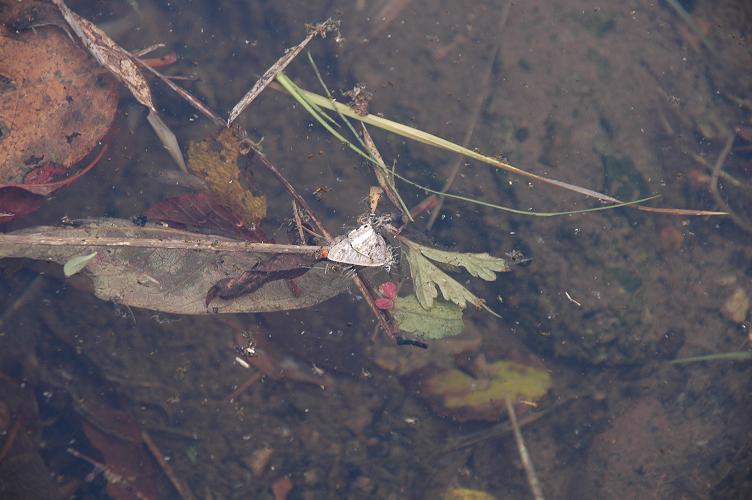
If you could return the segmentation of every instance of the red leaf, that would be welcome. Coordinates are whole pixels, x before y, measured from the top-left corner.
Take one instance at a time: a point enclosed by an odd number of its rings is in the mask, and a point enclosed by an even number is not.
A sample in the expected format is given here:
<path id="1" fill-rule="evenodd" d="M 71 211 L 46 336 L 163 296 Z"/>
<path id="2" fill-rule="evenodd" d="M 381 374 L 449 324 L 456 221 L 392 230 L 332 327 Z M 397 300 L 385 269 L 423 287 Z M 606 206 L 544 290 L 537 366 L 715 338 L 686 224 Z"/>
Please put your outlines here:
<path id="1" fill-rule="evenodd" d="M 397 286 L 394 282 L 388 281 L 383 283 L 379 286 L 378 290 L 380 294 L 388 299 L 394 299 L 397 294 Z"/>
<path id="2" fill-rule="evenodd" d="M 24 184 L 0 184 L 0 188 L 18 188 L 37 195 L 46 196 L 71 183 L 83 176 L 99 162 L 107 149 L 107 144 L 103 146 L 97 155 L 92 161 L 76 174 L 58 181 L 49 182 L 54 175 L 58 172 L 57 167 L 51 164 L 42 166 L 28 173 L 24 180 Z M 31 182 L 28 180 L 30 175 L 32 180 Z"/>
<path id="3" fill-rule="evenodd" d="M 46 184 L 54 181 L 56 178 L 63 177 L 66 173 L 68 169 L 64 166 L 52 163 L 46 163 L 28 172 L 24 178 L 24 184 Z"/>
<path id="4" fill-rule="evenodd" d="M 15 187 L 0 187 L 0 223 L 8 222 L 15 219 L 35 212 L 44 203 L 44 198 L 21 188 Z"/>
<path id="5" fill-rule="evenodd" d="M 232 210 L 207 192 L 198 192 L 170 198 L 148 209 L 146 214 L 149 219 L 156 220 L 178 225 L 183 228 L 189 229 L 194 228 L 214 230 L 220 230 L 252 242 L 266 242 L 270 241 L 259 227 L 248 227 L 241 217 L 234 214 Z"/>
<path id="6" fill-rule="evenodd" d="M 90 442 L 102 454 L 106 467 L 128 481 L 121 483 L 113 481 L 108 481 L 107 488 L 108 495 L 116 500 L 131 499 L 139 495 L 148 498 L 157 498 L 156 483 L 157 469 L 153 461 L 144 448 L 141 441 L 141 430 L 136 422 L 123 412 L 110 408 L 90 406 L 86 408 L 92 414 L 88 417 L 97 422 L 96 426 L 83 419 L 83 430 Z"/>
<path id="7" fill-rule="evenodd" d="M 375 305 L 380 309 L 385 310 L 389 310 L 393 308 L 394 304 L 394 303 L 393 299 L 389 298 L 378 298 L 376 299 L 375 300 Z"/>

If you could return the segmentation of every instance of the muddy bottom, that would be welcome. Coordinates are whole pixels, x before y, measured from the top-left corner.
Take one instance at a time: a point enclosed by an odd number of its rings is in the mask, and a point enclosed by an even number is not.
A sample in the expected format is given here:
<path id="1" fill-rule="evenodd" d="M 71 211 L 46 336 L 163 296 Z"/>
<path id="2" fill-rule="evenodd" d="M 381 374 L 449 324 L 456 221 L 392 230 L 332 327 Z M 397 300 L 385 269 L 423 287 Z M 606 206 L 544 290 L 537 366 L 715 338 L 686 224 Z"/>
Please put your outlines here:
<path id="1" fill-rule="evenodd" d="M 692 356 L 748 351 L 752 262 L 749 174 L 752 164 L 751 9 L 745 2 L 680 2 L 685 18 L 671 1 L 605 5 L 594 1 L 543 2 L 388 0 L 377 2 L 193 2 L 190 7 L 158 2 L 70 2 L 68 6 L 107 29 L 120 44 L 133 51 L 161 41 L 179 57 L 166 73 L 197 78 L 179 82 L 224 116 L 270 64 L 306 36 L 304 24 L 333 17 L 341 20 L 341 36 L 312 42 L 310 50 L 335 98 L 361 81 L 374 94 L 370 111 L 468 146 L 535 173 L 629 201 L 660 194 L 647 206 L 732 211 L 733 218 L 657 213 L 630 208 L 548 217 L 532 214 L 598 208 L 597 201 L 377 130 L 370 130 L 387 164 L 412 181 L 439 190 L 459 162 L 453 193 L 524 211 L 526 216 L 447 198 L 430 229 L 428 212 L 412 226 L 421 239 L 444 249 L 501 256 L 516 250 L 530 260 L 491 282 L 460 279 L 502 317 L 468 307 L 460 337 L 428 342 L 427 351 L 385 338 L 356 288 L 308 309 L 260 314 L 173 315 L 104 302 L 72 286 L 58 272 L 19 260 L 0 260 L 0 494 L 15 498 L 525 498 L 531 492 L 503 403 L 481 410 L 455 411 L 433 393 L 435 375 L 452 371 L 487 383 L 479 374 L 501 360 L 533 366 L 550 375 L 550 389 L 537 401 L 516 401 L 525 442 L 546 498 L 744 498 L 750 495 L 750 359 L 670 364 Z M 368 188 L 376 182 L 370 167 L 321 128 L 288 95 L 268 89 L 238 119 L 336 236 L 347 232 L 368 209 Z M 104 162 L 52 198 L 35 214 L 6 225 L 6 229 L 58 224 L 63 216 L 133 218 L 167 197 L 189 192 L 155 174 L 174 168 L 136 101 L 123 90 Z M 155 97 L 182 146 L 212 133 L 211 124 L 156 82 Z M 254 166 L 254 189 L 267 197 L 266 233 L 283 240 L 291 210 L 290 197 L 271 175 Z M 323 94 L 304 53 L 286 71 L 299 85 Z M 391 279 L 410 291 L 405 261 L 368 276 L 373 286 Z M 399 191 L 410 208 L 425 199 L 426 192 L 398 181 Z"/>

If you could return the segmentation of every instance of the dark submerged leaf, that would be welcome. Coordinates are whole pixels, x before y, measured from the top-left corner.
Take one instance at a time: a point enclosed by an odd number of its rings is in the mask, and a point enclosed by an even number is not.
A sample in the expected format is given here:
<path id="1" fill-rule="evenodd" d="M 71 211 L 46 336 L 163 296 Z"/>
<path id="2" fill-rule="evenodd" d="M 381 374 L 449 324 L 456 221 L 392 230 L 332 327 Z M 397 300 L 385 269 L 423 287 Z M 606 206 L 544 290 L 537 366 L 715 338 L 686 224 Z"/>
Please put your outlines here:
<path id="1" fill-rule="evenodd" d="M 37 236 L 37 240 L 65 237 L 71 239 L 120 238 L 131 245 L 106 247 L 82 244 L 55 245 L 19 243 L 0 237 L 0 257 L 15 257 L 64 263 L 74 256 L 99 252 L 80 274 L 91 279 L 94 294 L 101 299 L 147 309 L 184 314 L 259 312 L 277 311 L 309 307 L 335 296 L 349 288 L 351 281 L 334 266 L 317 265 L 295 280 L 295 287 L 291 287 L 286 280 L 267 281 L 254 291 L 231 299 L 215 298 L 208 309 L 205 303 L 207 292 L 211 287 L 228 278 L 237 277 L 267 259 L 269 255 L 256 252 L 221 252 L 211 249 L 211 245 L 236 240 L 210 235 L 203 235 L 151 225 L 141 227 L 128 221 L 116 219 L 88 219 L 73 227 L 35 227 L 14 232 L 9 235 Z M 146 239 L 179 242 L 201 243 L 195 248 L 140 248 L 138 242 Z"/>

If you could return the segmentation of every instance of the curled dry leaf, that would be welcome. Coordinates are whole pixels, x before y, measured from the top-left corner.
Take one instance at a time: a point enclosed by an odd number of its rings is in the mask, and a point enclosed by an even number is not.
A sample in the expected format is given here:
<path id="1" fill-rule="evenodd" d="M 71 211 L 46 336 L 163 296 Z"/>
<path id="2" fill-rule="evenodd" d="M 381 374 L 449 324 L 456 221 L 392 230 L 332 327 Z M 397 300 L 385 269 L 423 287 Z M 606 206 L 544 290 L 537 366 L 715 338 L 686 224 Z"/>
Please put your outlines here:
<path id="1" fill-rule="evenodd" d="M 113 41 L 108 35 L 94 24 L 75 13 L 61 0 L 51 0 L 57 6 L 73 31 L 81 40 L 86 48 L 102 66 L 108 70 L 128 88 L 136 99 L 151 111 L 156 112 L 150 89 L 141 69 L 133 59 L 132 55 Z"/>
<path id="2" fill-rule="evenodd" d="M 150 89 L 144 73 L 136 57 L 121 47 L 115 42 L 102 30 L 93 23 L 76 14 L 61 0 L 51 0 L 59 9 L 69 26 L 81 40 L 84 46 L 98 62 L 126 86 L 137 101 L 149 109 L 148 121 L 165 148 L 173 159 L 183 171 L 187 172 L 185 162 L 176 137 L 166 124 L 160 118 L 155 107 Z"/>
<path id="3" fill-rule="evenodd" d="M 280 280 L 292 280 L 307 273 L 316 263 L 319 259 L 319 255 L 303 254 L 277 254 L 261 260 L 250 269 L 246 270 L 238 276 L 223 279 L 212 286 L 206 297 L 206 304 L 209 305 L 215 298 L 232 299 L 254 292 L 267 283 Z M 300 294 L 294 282 L 288 282 L 293 294 Z"/>
<path id="4" fill-rule="evenodd" d="M 206 296 L 211 287 L 223 280 L 238 276 L 269 258 L 269 254 L 250 251 L 222 252 L 215 250 L 222 242 L 239 243 L 235 240 L 211 235 L 203 235 L 149 225 L 141 227 L 127 221 L 116 219 L 92 219 L 80 222 L 74 227 L 35 227 L 0 236 L 0 257 L 15 257 L 56 262 L 63 264 L 75 256 L 99 252 L 80 274 L 90 279 L 94 294 L 101 299 L 147 309 L 184 314 L 193 314 L 277 311 L 309 307 L 335 296 L 349 288 L 351 280 L 329 264 L 328 269 L 317 265 L 295 280 L 296 288 L 292 289 L 285 280 L 270 281 L 251 293 L 227 300 L 215 298 L 208 309 L 205 304 Z M 89 242 L 104 238 L 114 238 L 120 243 L 116 246 L 87 245 L 75 242 L 85 239 Z M 161 247 L 144 247 L 145 240 L 161 242 Z M 51 244 L 52 238 L 59 242 L 65 240 L 66 244 Z M 169 242 L 175 242 L 177 248 L 169 248 Z"/>

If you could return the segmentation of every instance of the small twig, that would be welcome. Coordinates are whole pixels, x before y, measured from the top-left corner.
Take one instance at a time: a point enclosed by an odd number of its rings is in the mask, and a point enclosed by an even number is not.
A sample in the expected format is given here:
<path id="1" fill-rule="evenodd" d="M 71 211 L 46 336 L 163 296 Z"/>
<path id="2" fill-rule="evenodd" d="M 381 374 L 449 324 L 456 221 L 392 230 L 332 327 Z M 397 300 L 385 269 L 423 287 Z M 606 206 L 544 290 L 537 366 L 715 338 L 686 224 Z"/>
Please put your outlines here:
<path id="1" fill-rule="evenodd" d="M 152 52 L 160 48 L 164 48 L 166 45 L 163 43 L 156 43 L 142 49 L 132 52 L 132 56 L 133 55 L 140 58 L 147 55 Z"/>
<path id="2" fill-rule="evenodd" d="M 169 78 L 139 58 L 134 57 L 134 61 L 138 62 L 138 65 L 147 70 L 159 79 L 172 90 L 179 95 L 196 109 L 207 117 L 217 126 L 221 128 L 226 128 L 228 123 L 222 118 L 190 93 L 175 83 Z"/>
<path id="3" fill-rule="evenodd" d="M 292 200 L 292 204 L 293 214 L 296 225 L 298 231 L 299 243 L 304 245 L 306 241 L 304 233 L 302 221 L 299 212 L 299 210 L 295 201 L 296 200 Z"/>
<path id="4" fill-rule="evenodd" d="M 718 182 L 722 172 L 722 168 L 732 148 L 736 133 L 730 132 L 726 142 L 713 167 L 711 175 L 711 180 L 709 189 L 715 201 L 729 216 L 736 225 L 748 232 L 752 232 L 752 224 L 746 221 L 736 214 L 720 194 L 719 189 Z"/>
<path id="5" fill-rule="evenodd" d="M 158 463 L 176 490 L 184 500 L 196 500 L 196 498 L 193 494 L 188 486 L 180 479 L 166 460 L 165 460 L 163 455 L 148 433 L 144 431 L 141 435 L 144 443 Z"/>
<path id="6" fill-rule="evenodd" d="M 226 397 L 226 400 L 229 401 L 237 400 L 238 396 L 239 396 L 263 378 L 263 373 L 259 372 L 255 372 L 252 376 L 247 379 L 236 388 L 231 394 Z"/>
<path id="7" fill-rule="evenodd" d="M 493 69 L 499 56 L 501 36 L 507 21 L 512 1 L 507 1 L 503 7 L 500 16 L 499 25 L 495 33 L 495 39 L 496 41 L 493 56 L 487 66 L 487 70 L 482 80 L 481 91 L 477 93 L 472 112 L 470 115 L 471 119 L 463 137 L 462 146 L 467 147 L 470 143 L 481 114 L 483 109 L 483 105 L 486 101 L 491 91 L 491 77 L 493 73 Z M 451 188 L 464 162 L 464 158 L 460 155 L 456 160 L 448 177 L 441 191 L 446 193 Z M 430 230 L 440 214 L 445 199 L 444 195 L 439 197 L 437 206 L 433 209 L 426 224 L 426 230 Z"/>
<path id="8" fill-rule="evenodd" d="M 88 463 L 93 466 L 95 471 L 102 474 L 106 481 L 111 484 L 121 486 L 139 500 L 146 500 L 149 498 L 140 491 L 126 478 L 115 472 L 104 464 L 95 460 L 88 456 L 83 454 L 72 448 L 67 448 L 67 452 L 75 457 Z"/>
<path id="9" fill-rule="evenodd" d="M 544 500 L 542 490 L 528 452 L 524 442 L 522 434 L 518 424 L 515 412 L 509 397 L 505 398 L 506 407 L 514 433 L 515 438 L 521 461 L 526 473 L 527 478 L 533 497 L 537 500 Z"/>
<path id="10" fill-rule="evenodd" d="M 380 167 L 385 165 L 382 157 L 365 125 L 361 123 L 363 138 L 366 146 L 369 152 L 380 166 L 373 165 L 373 170 L 379 184 L 382 188 L 393 205 L 401 211 L 405 221 L 409 221 L 413 220 L 412 216 L 397 192 L 395 188 L 394 176 L 389 174 L 387 169 Z"/>
<path id="11" fill-rule="evenodd" d="M 241 99 L 232 109 L 227 120 L 227 126 L 231 125 L 237 118 L 253 101 L 292 61 L 311 41 L 317 35 L 324 37 L 328 31 L 332 31 L 338 29 L 338 24 L 330 18 L 329 20 L 309 28 L 309 32 L 305 39 L 296 46 L 287 50 L 285 54 L 280 58 L 258 79 L 254 85 Z"/>

